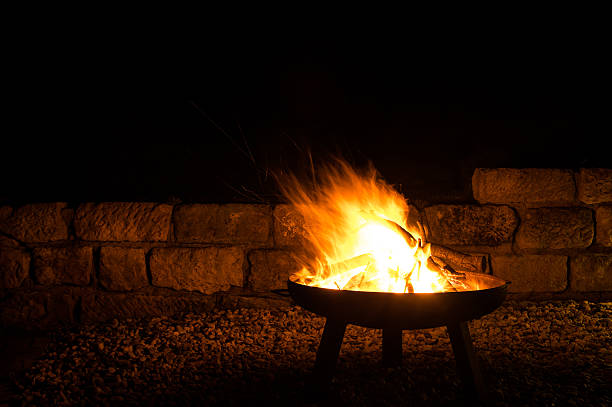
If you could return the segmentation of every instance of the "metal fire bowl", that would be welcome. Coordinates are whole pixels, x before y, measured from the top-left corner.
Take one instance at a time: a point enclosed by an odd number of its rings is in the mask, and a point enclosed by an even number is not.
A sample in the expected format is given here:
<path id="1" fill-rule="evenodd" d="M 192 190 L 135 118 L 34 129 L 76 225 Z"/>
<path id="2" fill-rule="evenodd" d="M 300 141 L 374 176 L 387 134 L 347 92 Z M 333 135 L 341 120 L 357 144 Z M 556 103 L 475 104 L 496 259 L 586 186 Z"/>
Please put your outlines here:
<path id="1" fill-rule="evenodd" d="M 469 272 L 465 275 L 471 284 L 487 288 L 470 291 L 434 293 L 403 293 L 371 292 L 330 289 L 308 286 L 288 280 L 288 289 L 294 301 L 304 308 L 317 314 L 333 320 L 371 328 L 420 329 L 437 327 L 479 318 L 495 310 L 501 305 L 507 294 L 507 288 L 510 283 L 495 276 Z"/>

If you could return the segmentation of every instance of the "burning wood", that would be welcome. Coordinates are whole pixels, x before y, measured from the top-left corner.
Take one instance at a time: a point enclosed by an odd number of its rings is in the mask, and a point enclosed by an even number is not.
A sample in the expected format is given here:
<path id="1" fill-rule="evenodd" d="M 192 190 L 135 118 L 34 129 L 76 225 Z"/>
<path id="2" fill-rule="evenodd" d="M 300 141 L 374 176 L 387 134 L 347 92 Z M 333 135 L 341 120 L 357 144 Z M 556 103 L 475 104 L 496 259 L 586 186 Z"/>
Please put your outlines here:
<path id="1" fill-rule="evenodd" d="M 427 266 L 430 270 L 434 270 L 444 277 L 446 281 L 445 290 L 452 291 L 458 291 L 453 283 L 453 280 L 458 279 L 465 279 L 465 274 L 456 272 L 451 268 L 447 268 L 438 264 L 432 257 L 429 257 L 427 261 Z"/>
<path id="2" fill-rule="evenodd" d="M 430 270 L 435 271 L 443 275 L 447 282 L 447 283 L 455 292 L 456 290 L 452 283 L 452 279 L 465 279 L 465 274 L 455 271 L 455 269 L 440 258 L 431 256 L 427 258 L 427 266 Z M 476 268 L 475 263 L 482 262 L 482 271 L 484 271 L 484 257 L 467 255 L 441 246 L 437 246 L 437 252 L 446 256 L 446 258 L 452 258 L 463 267 L 467 264 L 472 267 Z M 408 244 L 412 247 L 417 244 L 417 240 L 407 231 L 403 227 L 392 221 L 384 219 L 384 221 L 396 231 L 402 235 Z M 422 247 L 422 243 L 421 239 L 418 239 L 418 243 L 419 247 Z M 482 259 L 477 260 L 472 259 L 482 257 Z M 472 271 L 476 270 L 468 270 Z"/>
<path id="3" fill-rule="evenodd" d="M 315 188 L 307 189 L 294 178 L 282 183 L 281 188 L 288 199 L 300 213 L 309 227 L 308 239 L 312 247 L 314 256 L 303 260 L 304 268 L 293 276 L 295 282 L 324 288 L 403 293 L 443 292 L 456 289 L 463 275 L 462 271 L 484 271 L 483 258 L 461 254 L 440 246 L 436 247 L 426 243 L 426 225 L 408 219 L 409 206 L 403 197 L 380 179 L 375 171 L 365 175 L 359 174 L 345 162 L 340 162 L 335 166 L 326 167 L 317 179 Z"/>
<path id="4" fill-rule="evenodd" d="M 428 259 L 427 265 L 430 269 L 437 270 L 441 273 L 445 274 L 447 276 L 460 279 L 465 279 L 465 273 L 461 273 L 456 271 L 450 266 L 446 264 L 440 259 L 436 258 L 435 260 L 431 255 Z"/>
<path id="5" fill-rule="evenodd" d="M 482 273 L 486 272 L 486 260 L 485 256 L 465 254 L 440 245 L 431 244 L 431 255 L 439 265 L 442 265 L 446 267 L 452 267 L 452 269 L 464 272 L 477 272 Z"/>
<path id="6" fill-rule="evenodd" d="M 337 274 L 342 273 L 361 267 L 366 266 L 374 261 L 370 254 L 364 254 L 345 260 L 341 262 L 326 266 L 329 271 L 333 271 Z"/>
<path id="7" fill-rule="evenodd" d="M 390 220 L 386 219 L 381 219 L 381 221 L 388 226 L 393 230 L 400 234 L 411 248 L 414 247 L 418 244 L 418 240 L 413 237 L 408 231 L 398 224 Z"/>
<path id="8" fill-rule="evenodd" d="M 343 288 L 349 290 L 369 290 L 374 291 L 378 283 L 380 276 L 375 267 L 373 262 L 366 266 L 365 270 L 364 270 L 353 276 Z"/>
<path id="9" fill-rule="evenodd" d="M 371 253 L 365 253 L 337 263 L 325 266 L 322 274 L 329 277 L 317 282 L 317 286 L 333 286 L 338 289 L 370 291 L 378 291 L 381 285 L 386 285 L 380 281 L 386 278 L 396 281 L 401 278 L 405 281 L 403 293 L 415 293 L 415 288 L 411 279 L 416 269 L 418 279 L 423 262 L 428 271 L 439 274 L 444 291 L 458 291 L 457 286 L 461 287 L 465 286 L 461 280 L 465 280 L 465 274 L 457 271 L 443 258 L 424 254 L 422 240 L 414 238 L 411 233 L 395 222 L 372 215 L 368 215 L 369 218 L 398 234 L 410 248 L 422 253 L 424 261 L 416 260 L 410 272 L 401 276 L 399 269 L 389 268 L 387 274 L 379 272 L 376 266 L 376 257 Z M 430 251 L 435 249 L 435 253 L 456 264 L 463 269 L 476 270 L 484 270 L 484 257 L 467 255 L 442 246 L 428 245 Z M 387 283 L 390 287 L 393 283 Z"/>
<path id="10" fill-rule="evenodd" d="M 331 282 L 339 289 L 346 289 L 346 282 L 341 287 L 338 282 L 347 281 L 351 282 L 361 270 L 362 267 L 366 267 L 374 261 L 374 260 L 370 254 L 364 254 L 333 264 L 324 266 L 323 274 L 329 277 L 317 283 L 323 286 Z M 350 286 L 354 286 L 354 282 Z"/>
<path id="11" fill-rule="evenodd" d="M 461 274 L 454 270 L 472 272 L 486 272 L 486 260 L 484 256 L 472 255 L 462 253 L 440 245 L 431 244 L 431 256 L 434 260 L 437 268 L 452 274 Z M 402 235 L 411 248 L 417 244 L 422 245 L 421 239 L 416 239 L 406 230 L 398 224 L 390 220 L 384 219 L 380 220 L 386 223 L 394 230 Z M 419 222 L 419 229 L 424 230 Z"/>

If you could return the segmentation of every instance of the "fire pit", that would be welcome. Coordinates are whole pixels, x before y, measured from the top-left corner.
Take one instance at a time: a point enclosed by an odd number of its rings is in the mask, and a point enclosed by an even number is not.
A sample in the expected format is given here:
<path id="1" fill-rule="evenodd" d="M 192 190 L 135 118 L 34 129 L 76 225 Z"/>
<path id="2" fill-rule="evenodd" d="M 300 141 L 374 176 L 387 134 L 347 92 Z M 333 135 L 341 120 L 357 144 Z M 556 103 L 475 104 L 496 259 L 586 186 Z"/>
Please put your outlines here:
<path id="1" fill-rule="evenodd" d="M 331 381 L 347 324 L 383 329 L 383 362 L 386 367 L 400 364 L 402 359 L 402 330 L 430 328 L 446 325 L 457 363 L 458 372 L 464 383 L 466 394 L 469 398 L 480 399 L 485 398 L 485 389 L 472 344 L 467 321 L 486 315 L 500 306 L 505 298 L 508 282 L 486 274 L 466 273 L 466 280 L 475 286 L 488 288 L 457 292 L 429 293 L 411 293 L 407 294 L 338 290 L 307 286 L 288 279 L 288 289 L 295 302 L 304 308 L 326 318 L 326 323 L 318 350 L 312 378 L 315 394 L 325 394 Z"/>
<path id="2" fill-rule="evenodd" d="M 343 160 L 322 168 L 317 179 L 313 171 L 313 185 L 307 187 L 292 176 L 280 185 L 282 192 L 303 217 L 306 227 L 305 254 L 301 256 L 302 269 L 291 276 L 287 283 L 290 294 L 297 304 L 327 319 L 317 354 L 313 377 L 314 393 L 325 393 L 330 384 L 347 324 L 383 329 L 383 363 L 388 366 L 400 364 L 402 355 L 402 330 L 447 326 L 458 367 L 469 398 L 484 398 L 484 388 L 466 321 L 478 318 L 495 310 L 504 301 L 508 282 L 484 273 L 484 257 L 472 256 L 425 242 L 428 232 L 417 210 L 408 204 L 405 198 L 382 180 L 372 167 L 366 174 L 359 173 Z"/>

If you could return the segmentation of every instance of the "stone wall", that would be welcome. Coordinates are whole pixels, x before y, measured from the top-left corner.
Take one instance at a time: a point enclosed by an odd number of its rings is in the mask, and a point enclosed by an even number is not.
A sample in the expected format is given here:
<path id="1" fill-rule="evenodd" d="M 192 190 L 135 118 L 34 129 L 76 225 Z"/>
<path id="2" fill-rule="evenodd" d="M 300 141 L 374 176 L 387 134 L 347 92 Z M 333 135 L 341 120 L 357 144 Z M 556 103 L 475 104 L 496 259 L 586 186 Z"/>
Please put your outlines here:
<path id="1" fill-rule="evenodd" d="M 512 281 L 510 292 L 536 295 L 541 292 L 553 296 L 577 298 L 591 292 L 591 298 L 596 298 L 598 293 L 607 298 L 612 290 L 612 169 L 582 169 L 576 172 L 557 169 L 477 169 L 472 178 L 472 187 L 477 206 L 461 207 L 446 226 L 451 230 L 473 230 L 474 237 L 469 242 L 455 239 L 452 243 L 465 245 L 466 251 L 481 250 L 489 255 L 490 265 L 493 274 Z M 434 225 L 444 221 L 434 219 L 449 209 L 443 205 L 441 209 L 428 208 L 428 218 Z M 432 238 L 446 240 L 450 237 L 440 233 Z"/>
<path id="2" fill-rule="evenodd" d="M 45 203 L 0 207 L 0 325 L 43 328 L 62 323 L 84 322 L 208 310 L 215 307 L 276 306 L 287 302 L 269 290 L 285 287 L 286 278 L 298 267 L 291 254 L 304 240 L 304 225 L 299 216 L 288 205 L 214 204 L 176 204 L 121 202 L 103 202 L 70 206 L 65 203 Z M 488 272 L 512 281 L 510 291 L 517 296 L 539 298 L 612 298 L 612 169 L 583 169 L 577 172 L 557 169 L 476 169 L 472 181 L 474 201 L 467 204 L 420 204 L 420 213 L 428 228 L 427 240 L 469 253 L 486 255 Z"/>

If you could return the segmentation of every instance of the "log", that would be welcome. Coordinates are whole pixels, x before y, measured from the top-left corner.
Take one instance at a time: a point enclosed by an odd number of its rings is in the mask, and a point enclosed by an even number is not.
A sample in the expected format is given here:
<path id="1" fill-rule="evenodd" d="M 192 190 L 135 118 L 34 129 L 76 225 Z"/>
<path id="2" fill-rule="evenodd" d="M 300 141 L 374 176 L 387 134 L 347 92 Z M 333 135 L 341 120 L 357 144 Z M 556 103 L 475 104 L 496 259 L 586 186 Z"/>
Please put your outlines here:
<path id="1" fill-rule="evenodd" d="M 486 272 L 486 260 L 485 256 L 479 255 L 473 255 L 462 253 L 446 247 L 434 244 L 431 244 L 431 250 L 430 254 L 439 265 L 444 266 L 444 265 L 449 266 L 454 270 L 460 272 L 475 272 L 482 273 Z"/>
<path id="2" fill-rule="evenodd" d="M 427 266 L 429 269 L 437 272 L 445 279 L 446 283 L 445 290 L 452 291 L 457 291 L 456 287 L 452 284 L 454 279 L 464 279 L 466 274 L 456 272 L 449 267 L 444 267 L 435 262 L 433 258 L 430 256 L 427 260 Z"/>
<path id="3" fill-rule="evenodd" d="M 385 224 L 398 233 L 402 236 L 410 247 L 415 247 L 418 243 L 417 239 L 416 239 L 406 230 L 401 226 L 395 222 L 387 219 L 379 218 L 381 222 Z"/>
<path id="4" fill-rule="evenodd" d="M 438 264 L 448 271 L 466 272 L 477 272 L 484 273 L 486 270 L 486 260 L 485 256 L 465 254 L 443 246 L 431 244 L 431 250 L 430 254 Z M 384 222 L 394 230 L 402 235 L 410 247 L 414 247 L 418 244 L 422 244 L 422 242 L 418 241 L 411 234 L 398 224 L 390 220 L 379 218 L 383 222 Z M 437 261 L 437 258 L 442 261 Z"/>
<path id="5" fill-rule="evenodd" d="M 465 277 L 465 273 L 458 272 L 439 258 L 434 257 L 430 256 L 427 260 L 427 266 L 432 270 L 437 271 L 442 274 L 443 274 L 447 277 L 462 279 L 466 278 Z"/>
<path id="6" fill-rule="evenodd" d="M 373 257 L 367 253 L 330 265 L 325 267 L 328 272 L 332 270 L 337 274 L 343 273 L 350 270 L 354 269 L 358 267 L 365 266 L 374 261 Z"/>
<path id="7" fill-rule="evenodd" d="M 373 258 L 370 254 L 366 253 L 331 265 L 326 265 L 323 271 L 325 278 L 316 283 L 320 286 L 325 285 L 331 282 L 335 284 L 338 289 L 342 289 L 335 280 L 341 279 L 343 278 L 343 274 L 351 272 L 355 268 L 368 265 L 375 260 Z"/>
<path id="8" fill-rule="evenodd" d="M 362 285 L 364 280 L 365 274 L 366 273 L 362 272 L 354 276 L 346 283 L 342 289 L 349 290 L 358 290 Z"/>

